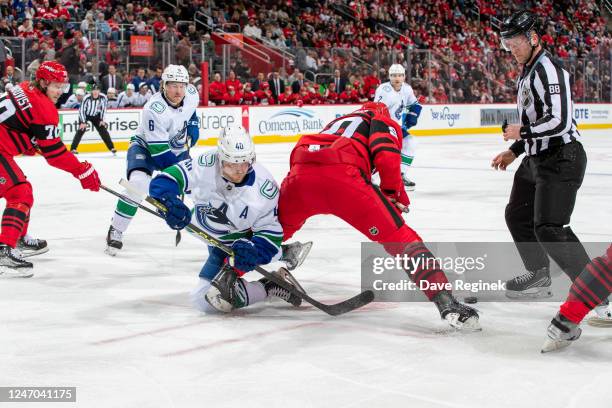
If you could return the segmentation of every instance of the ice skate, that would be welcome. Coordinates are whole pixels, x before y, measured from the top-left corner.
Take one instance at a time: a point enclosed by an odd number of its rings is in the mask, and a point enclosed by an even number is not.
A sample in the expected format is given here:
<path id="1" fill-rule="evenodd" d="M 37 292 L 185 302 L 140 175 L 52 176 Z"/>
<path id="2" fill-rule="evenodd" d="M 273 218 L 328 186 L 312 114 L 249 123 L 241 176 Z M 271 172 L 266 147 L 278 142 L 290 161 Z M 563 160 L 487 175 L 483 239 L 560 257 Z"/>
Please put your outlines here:
<path id="1" fill-rule="evenodd" d="M 27 234 L 18 240 L 16 247 L 20 252 L 22 257 L 25 258 L 41 254 L 48 252 L 49 249 L 45 240 L 33 238 Z"/>
<path id="2" fill-rule="evenodd" d="M 282 253 L 280 261 L 285 262 L 288 270 L 291 271 L 300 266 L 301 266 L 305 259 L 308 255 L 313 245 L 312 241 L 304 243 L 297 241 L 290 244 L 281 245 Z"/>
<path id="3" fill-rule="evenodd" d="M 246 306 L 246 293 L 244 287 L 238 279 L 235 270 L 230 265 L 225 264 L 220 271 L 215 277 L 211 283 L 211 287 L 205 295 L 205 300 L 215 309 L 220 312 L 227 313 L 235 309 Z"/>
<path id="4" fill-rule="evenodd" d="M 550 272 L 548 267 L 538 269 L 536 272 L 529 271 L 506 282 L 506 296 L 511 299 L 530 299 L 547 298 L 552 297 Z"/>
<path id="5" fill-rule="evenodd" d="M 581 334 L 581 330 L 578 324 L 572 322 L 559 313 L 552 320 L 547 330 L 548 337 L 545 341 L 540 352 L 545 353 L 561 349 L 566 347 L 579 338 Z"/>
<path id="6" fill-rule="evenodd" d="M 459 302 L 447 291 L 441 291 L 432 300 L 438 308 L 441 318 L 449 323 L 451 327 L 459 330 L 468 331 L 480 331 L 482 329 L 479 323 L 479 316 L 476 309 Z"/>
<path id="7" fill-rule="evenodd" d="M 111 225 L 108 231 L 106 240 L 107 244 L 107 249 L 106 247 L 105 253 L 111 256 L 115 256 L 122 248 L 123 245 L 122 240 L 122 232 L 116 229 Z"/>
<path id="8" fill-rule="evenodd" d="M 596 315 L 587 319 L 587 323 L 592 326 L 597 327 L 612 327 L 612 309 L 610 303 L 608 299 L 607 299 L 593 309 Z"/>
<path id="9" fill-rule="evenodd" d="M 415 182 L 412 181 L 406 177 L 404 173 L 401 174 L 403 184 L 404 184 L 406 190 L 408 191 L 412 191 L 414 190 L 416 186 Z"/>
<path id="10" fill-rule="evenodd" d="M 0 277 L 6 278 L 13 277 L 28 278 L 33 276 L 33 264 L 23 259 L 20 251 L 12 248 L 4 244 L 0 244 Z"/>
<path id="11" fill-rule="evenodd" d="M 277 297 L 297 307 L 301 306 L 302 299 L 275 283 L 264 278 L 261 280 L 269 297 Z M 291 274 L 287 269 L 281 267 L 278 271 L 272 273 L 282 279 L 301 292 L 305 293 L 304 290 L 299 283 Z"/>

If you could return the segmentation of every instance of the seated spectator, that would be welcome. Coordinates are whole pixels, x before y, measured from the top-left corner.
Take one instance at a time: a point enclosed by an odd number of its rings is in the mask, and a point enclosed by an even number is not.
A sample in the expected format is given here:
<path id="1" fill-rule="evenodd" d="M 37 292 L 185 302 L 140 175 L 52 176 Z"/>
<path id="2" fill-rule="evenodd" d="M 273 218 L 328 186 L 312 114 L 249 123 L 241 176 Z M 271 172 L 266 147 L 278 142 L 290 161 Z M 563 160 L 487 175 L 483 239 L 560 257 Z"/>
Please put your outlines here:
<path id="1" fill-rule="evenodd" d="M 13 85 L 16 85 L 22 81 L 23 79 L 18 71 L 16 71 L 14 67 L 10 65 L 6 67 L 6 73 L 1 79 L 3 83 L 3 84 L 10 83 Z"/>
<path id="2" fill-rule="evenodd" d="M 146 83 L 142 82 L 140 84 L 139 91 L 136 95 L 136 98 L 137 97 L 135 106 L 144 106 L 148 101 L 151 98 L 152 94 L 148 87 Z"/>
<path id="3" fill-rule="evenodd" d="M 262 36 L 262 31 L 255 23 L 255 18 L 250 18 L 248 23 L 249 24 L 245 26 L 243 30 L 243 34 L 248 37 L 260 40 Z"/>
<path id="4" fill-rule="evenodd" d="M 242 100 L 241 104 L 246 105 L 254 105 L 257 103 L 257 99 L 255 95 L 255 92 L 252 91 L 251 85 L 248 81 L 243 85 L 242 96 Z"/>
<path id="5" fill-rule="evenodd" d="M 158 66 L 155 71 L 155 73 L 150 79 L 146 81 L 146 83 L 152 93 L 156 93 L 156 92 L 160 91 L 160 87 L 161 77 L 163 72 L 162 68 Z"/>
<path id="6" fill-rule="evenodd" d="M 336 91 L 336 83 L 334 82 L 330 82 L 327 87 L 323 94 L 324 102 L 324 103 L 329 104 L 337 104 L 338 102 L 339 95 Z"/>
<path id="7" fill-rule="evenodd" d="M 265 105 L 275 105 L 275 100 L 269 86 L 268 82 L 262 82 L 261 87 L 258 91 L 254 92 L 257 99 L 258 104 Z"/>
<path id="8" fill-rule="evenodd" d="M 133 84 L 135 88 L 133 89 L 140 89 L 140 84 L 142 83 L 146 83 L 147 79 L 146 78 L 146 73 L 145 68 L 142 67 L 137 69 L 137 75 L 132 79 L 131 84 Z"/>
<path id="9" fill-rule="evenodd" d="M 121 108 L 133 107 L 137 106 L 136 104 L 138 101 L 138 97 L 135 92 L 135 88 L 133 84 L 129 83 L 126 87 L 126 91 L 122 92 L 118 95 L 118 99 L 117 106 Z"/>
<path id="10" fill-rule="evenodd" d="M 339 103 L 344 104 L 352 104 L 359 103 L 360 99 L 358 92 L 354 90 L 352 85 L 349 83 L 347 83 L 344 91 L 340 93 L 338 99 Z"/>
<path id="11" fill-rule="evenodd" d="M 107 89 L 107 94 L 106 92 L 107 100 L 107 108 L 111 109 L 113 108 L 117 108 L 119 107 L 118 103 L 119 103 L 116 89 L 111 87 Z"/>
<path id="12" fill-rule="evenodd" d="M 61 108 L 66 109 L 76 109 L 80 108 L 80 106 L 85 95 L 85 91 L 81 88 L 77 88 L 73 94 L 68 97 L 67 101 L 63 104 L 62 103 Z"/>
<path id="13" fill-rule="evenodd" d="M 293 93 L 292 88 L 287 86 L 284 91 L 278 98 L 279 104 L 284 105 L 290 105 L 295 103 L 296 99 L 296 95 L 294 94 Z"/>
<path id="14" fill-rule="evenodd" d="M 240 81 L 236 78 L 236 75 L 234 71 L 230 70 L 228 76 L 228 77 L 225 82 L 225 84 L 226 88 L 230 86 L 233 86 L 235 90 L 239 90 L 242 89 L 242 85 Z"/>
<path id="15" fill-rule="evenodd" d="M 228 86 L 227 87 L 227 91 L 223 96 L 223 104 L 226 105 L 238 105 L 242 102 L 242 97 L 241 93 L 237 92 L 235 87 L 231 85 L 230 85 Z"/>
<path id="16" fill-rule="evenodd" d="M 213 78 L 215 79 L 210 83 L 209 88 L 209 100 L 215 104 L 218 105 L 222 104 L 223 100 L 223 97 L 227 92 L 225 84 L 221 81 L 221 77 L 220 73 L 215 73 Z"/>

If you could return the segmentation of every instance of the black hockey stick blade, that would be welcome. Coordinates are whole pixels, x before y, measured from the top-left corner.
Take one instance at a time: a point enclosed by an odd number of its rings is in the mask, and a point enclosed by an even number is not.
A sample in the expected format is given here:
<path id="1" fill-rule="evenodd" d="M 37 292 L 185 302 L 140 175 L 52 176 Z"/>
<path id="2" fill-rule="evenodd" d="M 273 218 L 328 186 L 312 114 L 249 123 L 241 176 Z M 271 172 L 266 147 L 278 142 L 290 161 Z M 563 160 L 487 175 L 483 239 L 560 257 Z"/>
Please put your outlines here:
<path id="1" fill-rule="evenodd" d="M 283 279 L 278 277 L 259 266 L 254 269 L 271 281 L 282 287 L 296 296 L 309 303 L 315 307 L 332 316 L 337 316 L 351 311 L 364 306 L 373 301 L 375 295 L 371 290 L 367 290 L 351 298 L 336 304 L 328 305 L 317 301 L 305 293 L 296 289 Z M 197 226 L 189 222 L 186 228 L 191 232 L 204 240 L 210 244 L 217 247 L 228 254 L 231 258 L 233 255 L 233 251 L 216 238 L 208 234 Z M 155 199 L 137 190 L 127 180 L 122 179 L 119 184 L 135 194 L 141 195 L 146 201 L 161 211 L 166 212 L 166 207 Z M 140 208 L 144 208 L 148 212 L 153 214 L 161 218 L 165 218 L 162 215 L 140 204 L 135 203 Z M 112 194 L 127 199 L 131 202 L 133 201 L 119 193 L 113 191 Z M 108 187 L 103 187 L 103 189 L 110 192 Z"/>

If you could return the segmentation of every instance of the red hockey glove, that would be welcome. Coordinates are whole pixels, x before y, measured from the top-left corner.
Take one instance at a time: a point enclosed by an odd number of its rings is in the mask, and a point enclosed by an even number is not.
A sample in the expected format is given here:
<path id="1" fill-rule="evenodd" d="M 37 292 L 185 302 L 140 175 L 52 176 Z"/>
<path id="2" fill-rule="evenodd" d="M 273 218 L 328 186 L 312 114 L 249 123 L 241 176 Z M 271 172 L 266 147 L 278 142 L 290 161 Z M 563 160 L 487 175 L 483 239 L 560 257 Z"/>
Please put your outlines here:
<path id="1" fill-rule="evenodd" d="M 81 183 L 83 189 L 88 189 L 92 191 L 99 191 L 101 182 L 98 175 L 96 171 L 93 167 L 89 162 L 86 161 L 81 163 L 81 165 L 77 172 L 73 173 L 73 174 Z"/>

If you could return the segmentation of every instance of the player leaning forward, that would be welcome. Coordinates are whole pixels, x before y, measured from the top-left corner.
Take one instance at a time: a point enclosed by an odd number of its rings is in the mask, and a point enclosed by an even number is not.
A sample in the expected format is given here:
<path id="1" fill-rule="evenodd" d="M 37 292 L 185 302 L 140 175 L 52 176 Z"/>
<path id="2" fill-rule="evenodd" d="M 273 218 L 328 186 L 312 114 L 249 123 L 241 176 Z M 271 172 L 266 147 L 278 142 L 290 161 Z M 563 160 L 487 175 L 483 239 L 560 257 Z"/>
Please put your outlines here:
<path id="1" fill-rule="evenodd" d="M 282 183 L 279 204 L 279 215 L 285 239 L 291 238 L 296 231 L 300 229 L 309 217 L 320 214 L 332 214 L 342 219 L 373 241 L 381 243 L 391 256 L 404 255 L 412 260 L 407 263 L 410 269 L 406 271 L 411 279 L 422 287 L 421 282 L 435 283 L 435 288 L 422 291 L 438 308 L 442 318 L 455 328 L 474 330 L 480 330 L 477 311 L 455 300 L 450 291 L 437 289 L 446 285 L 448 280 L 432 253 L 425 247 L 420 236 L 405 223 L 401 212 L 406 212 L 409 201 L 401 179 L 400 169 L 402 141 L 401 130 L 395 121 L 390 118 L 387 107 L 383 103 L 371 102 L 351 114 L 336 119 L 327 125 L 321 133 L 302 136 L 291 153 L 289 173 Z M 371 176 L 376 170 L 380 175 L 380 188 L 372 183 Z"/>
<path id="2" fill-rule="evenodd" d="M 402 181 L 408 190 L 413 190 L 415 187 L 415 183 L 407 178 L 406 174 L 414 159 L 416 144 L 414 138 L 409 134 L 409 129 L 416 125 L 422 108 L 417 99 L 411 86 L 405 82 L 406 77 L 404 67 L 399 64 L 392 64 L 389 69 L 389 81 L 379 85 L 376 91 L 374 101 L 384 103 L 387 107 L 392 118 L 401 126 L 402 134 L 402 146 L 401 155 L 402 161 L 401 165 Z"/>
<path id="3" fill-rule="evenodd" d="M 189 74 L 182 65 L 169 65 L 162 74 L 161 91 L 152 96 L 143 108 L 139 129 L 131 141 L 127 156 L 127 177 L 131 184 L 140 191 L 148 191 L 149 184 L 154 171 L 161 170 L 189 157 L 189 145 L 194 146 L 199 136 L 199 124 L 196 111 L 199 101 L 198 93 L 194 86 L 189 84 Z M 107 254 L 114 256 L 123 246 L 122 235 L 128 227 L 137 210 L 136 206 L 120 199 L 117 204 L 107 236 Z M 134 202 L 139 202 L 140 198 L 125 192 Z"/>
<path id="4" fill-rule="evenodd" d="M 90 163 L 78 161 L 74 155 L 68 151 L 59 136 L 59 116 L 55 104 L 68 85 L 68 76 L 64 66 L 54 61 L 46 61 L 38 68 L 33 82 L 22 82 L 0 97 L 0 104 L 3 110 L 0 120 L 0 196 L 6 199 L 6 207 L 2 216 L 0 239 L 0 275 L 26 277 L 32 276 L 33 264 L 22 259 L 20 252 L 14 250 L 17 243 L 27 232 L 30 210 L 33 204 L 32 186 L 13 158 L 19 154 L 33 155 L 39 151 L 50 165 L 70 173 L 80 181 L 83 188 L 95 191 L 99 190 L 100 183 L 97 173 Z"/>
<path id="5" fill-rule="evenodd" d="M 199 273 L 199 285 L 192 293 L 192 301 L 199 310 L 207 312 L 213 311 L 228 312 L 263 300 L 270 296 L 276 296 L 296 306 L 300 305 L 300 299 L 290 294 L 284 289 L 271 282 L 264 280 L 250 282 L 238 276 L 255 268 L 279 259 L 283 233 L 277 217 L 279 187 L 267 169 L 255 162 L 254 145 L 248 133 L 240 126 L 225 128 L 221 133 L 217 149 L 196 158 L 183 161 L 164 170 L 151 181 L 149 194 L 167 206 L 166 221 L 172 229 L 183 229 L 190 221 L 234 250 L 234 265 L 227 263 L 228 254 L 215 247 L 209 246 L 209 257 Z M 195 205 L 193 213 L 178 197 L 189 190 Z M 301 289 L 289 272 L 282 268 L 276 274 Z"/>

